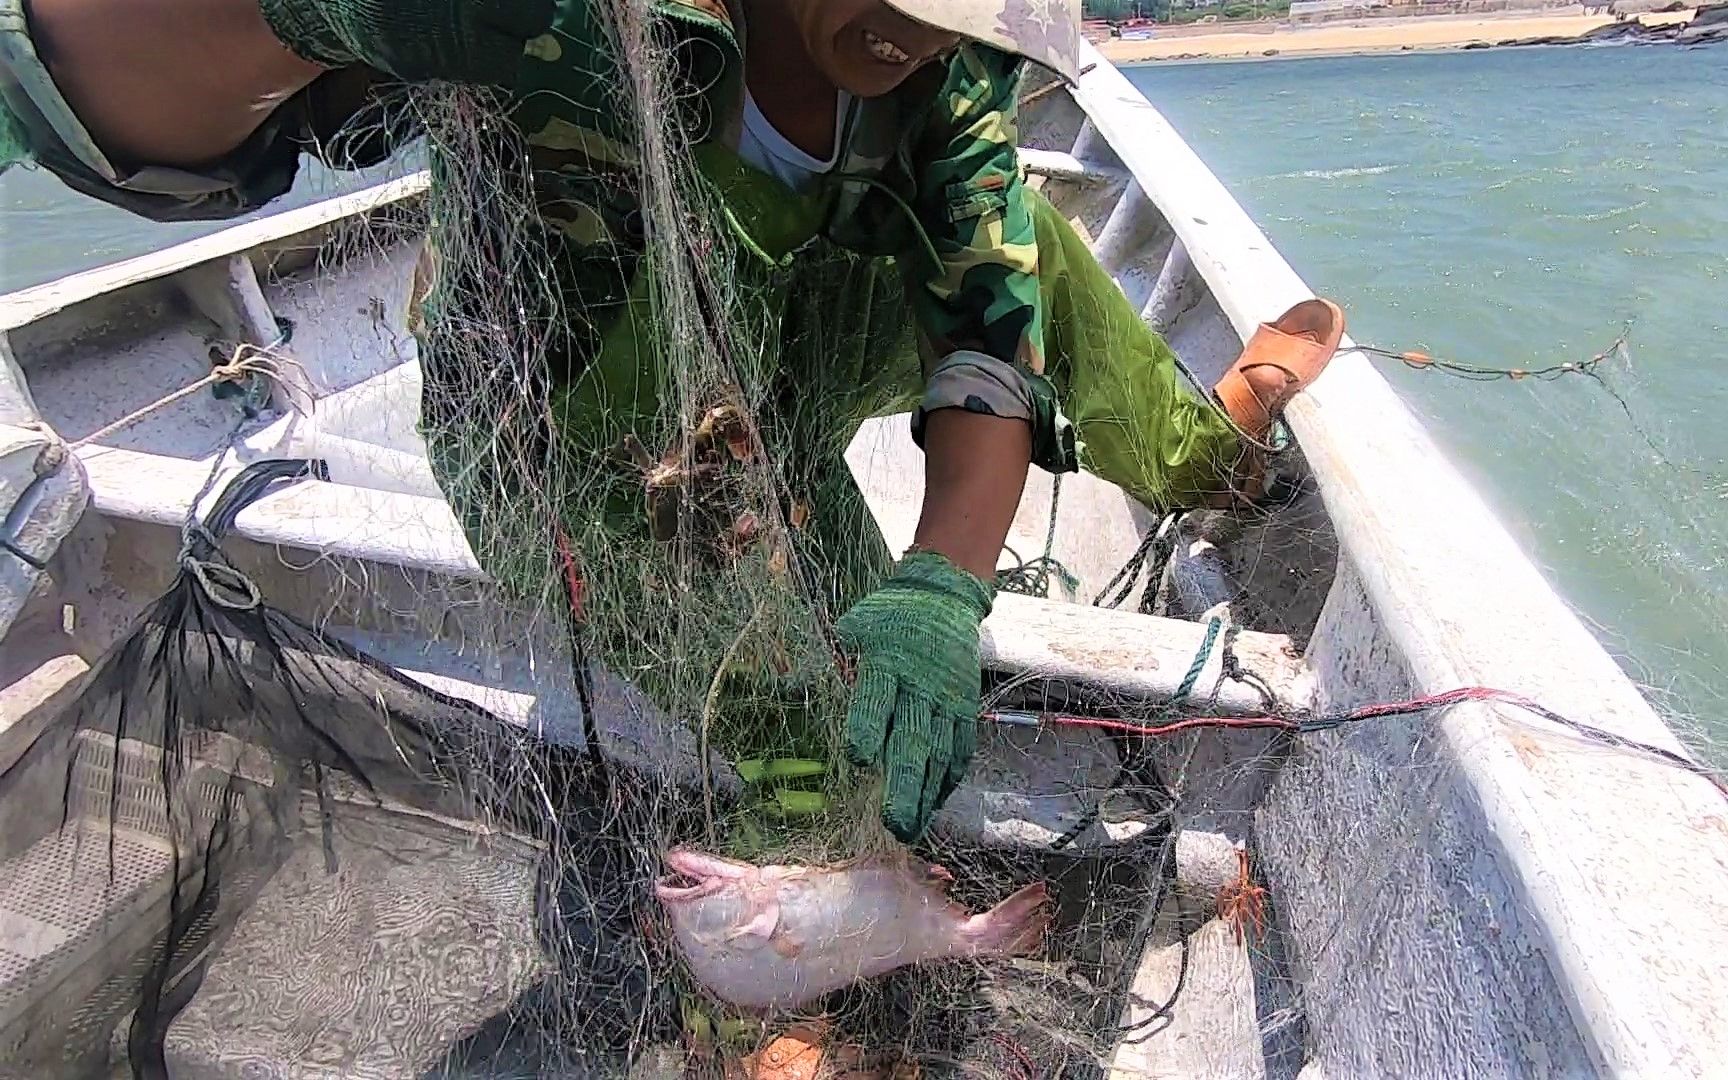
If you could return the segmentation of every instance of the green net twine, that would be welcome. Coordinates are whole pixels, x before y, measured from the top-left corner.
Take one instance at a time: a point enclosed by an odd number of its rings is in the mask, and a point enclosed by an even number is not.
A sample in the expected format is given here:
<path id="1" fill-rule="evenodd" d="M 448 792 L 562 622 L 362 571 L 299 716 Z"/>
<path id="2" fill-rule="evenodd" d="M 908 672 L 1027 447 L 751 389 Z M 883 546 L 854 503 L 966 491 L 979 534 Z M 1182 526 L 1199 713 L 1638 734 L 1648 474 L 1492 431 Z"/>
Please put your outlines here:
<path id="1" fill-rule="evenodd" d="M 0 173 L 13 165 L 28 162 L 31 158 L 23 124 L 4 102 L 0 99 Z"/>

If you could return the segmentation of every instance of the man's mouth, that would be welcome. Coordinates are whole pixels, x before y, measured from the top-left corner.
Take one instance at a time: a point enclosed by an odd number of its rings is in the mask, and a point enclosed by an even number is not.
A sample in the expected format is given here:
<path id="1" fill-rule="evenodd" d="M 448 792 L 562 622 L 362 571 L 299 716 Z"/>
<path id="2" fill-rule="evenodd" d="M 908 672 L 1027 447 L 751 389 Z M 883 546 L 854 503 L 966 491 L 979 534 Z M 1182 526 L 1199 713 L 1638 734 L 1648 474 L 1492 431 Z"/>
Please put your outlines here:
<path id="1" fill-rule="evenodd" d="M 867 29 L 862 32 L 867 51 L 876 59 L 887 64 L 902 65 L 911 60 L 911 55 L 895 43 Z"/>

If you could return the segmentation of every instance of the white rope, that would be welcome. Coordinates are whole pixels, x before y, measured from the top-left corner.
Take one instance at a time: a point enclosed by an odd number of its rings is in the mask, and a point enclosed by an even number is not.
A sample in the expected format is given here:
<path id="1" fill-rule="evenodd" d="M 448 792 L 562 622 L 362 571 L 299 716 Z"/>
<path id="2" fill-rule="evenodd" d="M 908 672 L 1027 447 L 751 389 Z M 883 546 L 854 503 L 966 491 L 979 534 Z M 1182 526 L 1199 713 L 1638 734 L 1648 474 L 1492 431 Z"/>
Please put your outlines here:
<path id="1" fill-rule="evenodd" d="M 238 345 L 229 361 L 212 369 L 208 375 L 136 410 L 68 445 L 71 450 L 80 450 L 136 423 L 146 417 L 218 382 L 239 382 L 250 374 L 262 374 L 287 388 L 311 398 L 310 385 L 299 365 L 290 358 L 276 351 L 283 342 L 280 338 L 275 344 L 262 347 L 246 344 Z"/>

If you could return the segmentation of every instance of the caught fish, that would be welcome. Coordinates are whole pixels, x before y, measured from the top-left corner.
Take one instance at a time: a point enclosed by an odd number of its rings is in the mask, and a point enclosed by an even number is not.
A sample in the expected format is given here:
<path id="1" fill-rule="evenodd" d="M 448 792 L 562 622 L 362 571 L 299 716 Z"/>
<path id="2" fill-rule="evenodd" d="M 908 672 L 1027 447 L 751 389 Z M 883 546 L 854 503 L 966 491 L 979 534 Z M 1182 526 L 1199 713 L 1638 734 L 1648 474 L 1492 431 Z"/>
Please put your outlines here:
<path id="1" fill-rule="evenodd" d="M 748 864 L 680 848 L 664 856 L 670 874 L 656 882 L 655 893 L 668 912 L 687 964 L 697 979 L 720 999 L 748 1009 L 802 1005 L 859 980 L 870 979 L 906 965 L 934 960 L 989 955 L 1018 955 L 1036 951 L 1048 922 L 1044 884 L 1026 886 L 987 912 L 971 915 L 945 895 L 952 877 L 940 867 L 903 860 L 872 860 L 834 868 Z"/>

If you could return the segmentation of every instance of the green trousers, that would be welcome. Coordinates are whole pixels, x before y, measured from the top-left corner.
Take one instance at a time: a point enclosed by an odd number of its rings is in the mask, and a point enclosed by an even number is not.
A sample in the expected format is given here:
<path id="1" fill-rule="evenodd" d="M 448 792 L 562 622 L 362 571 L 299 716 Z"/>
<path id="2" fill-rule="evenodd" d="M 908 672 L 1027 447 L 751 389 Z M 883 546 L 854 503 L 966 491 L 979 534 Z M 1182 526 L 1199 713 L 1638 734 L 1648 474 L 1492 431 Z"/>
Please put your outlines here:
<path id="1" fill-rule="evenodd" d="M 1046 343 L 1047 373 L 1057 387 L 1062 407 L 1075 426 L 1082 449 L 1082 468 L 1117 485 L 1156 511 L 1198 506 L 1229 489 L 1228 477 L 1242 450 L 1233 427 L 1216 406 L 1191 392 L 1179 371 L 1174 352 L 1142 319 L 1076 232 L 1040 193 L 1032 193 L 1039 254 L 1039 280 L 1048 318 Z"/>

